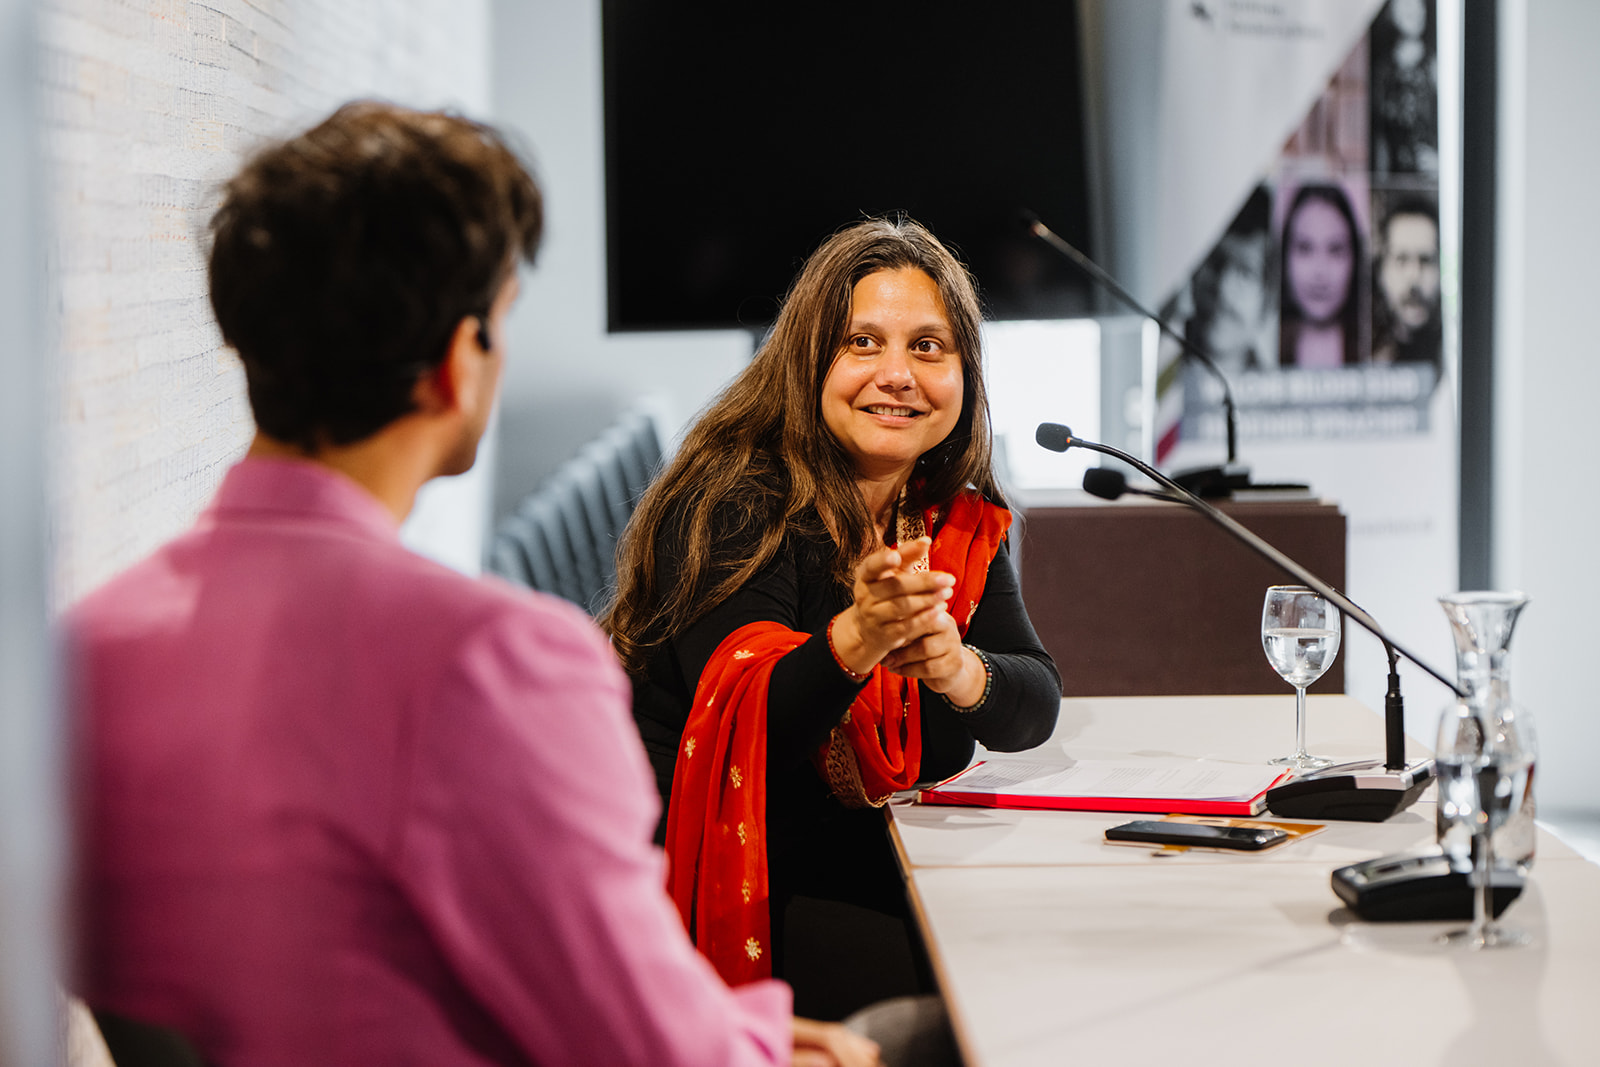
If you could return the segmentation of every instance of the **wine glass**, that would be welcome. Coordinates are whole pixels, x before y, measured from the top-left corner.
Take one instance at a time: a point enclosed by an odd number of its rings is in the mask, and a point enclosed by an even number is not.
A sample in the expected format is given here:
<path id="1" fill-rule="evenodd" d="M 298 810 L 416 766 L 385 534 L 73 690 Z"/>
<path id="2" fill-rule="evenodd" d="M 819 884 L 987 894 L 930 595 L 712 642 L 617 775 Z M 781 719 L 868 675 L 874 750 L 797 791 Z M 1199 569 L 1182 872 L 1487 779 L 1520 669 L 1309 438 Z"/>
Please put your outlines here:
<path id="1" fill-rule="evenodd" d="M 1262 616 L 1262 643 L 1270 664 L 1296 691 L 1296 749 L 1292 755 L 1270 761 L 1302 771 L 1329 766 L 1333 760 L 1308 754 L 1306 747 L 1306 687 L 1321 677 L 1337 656 L 1341 637 L 1340 616 L 1337 609 L 1314 591 L 1304 586 L 1274 586 L 1267 589 Z"/>

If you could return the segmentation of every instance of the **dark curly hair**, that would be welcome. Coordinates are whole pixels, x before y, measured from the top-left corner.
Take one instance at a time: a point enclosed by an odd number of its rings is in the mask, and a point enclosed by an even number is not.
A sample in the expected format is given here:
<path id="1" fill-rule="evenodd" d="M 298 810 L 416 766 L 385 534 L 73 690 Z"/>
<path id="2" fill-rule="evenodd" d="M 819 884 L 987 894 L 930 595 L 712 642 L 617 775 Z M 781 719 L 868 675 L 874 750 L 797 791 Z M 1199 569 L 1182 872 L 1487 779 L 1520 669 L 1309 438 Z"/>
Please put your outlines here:
<path id="1" fill-rule="evenodd" d="M 361 441 L 413 409 L 413 385 L 442 361 L 454 330 L 465 317 L 487 318 L 488 309 L 521 260 L 533 261 L 541 237 L 542 195 L 530 172 L 495 129 L 456 115 L 364 101 L 345 105 L 311 130 L 258 151 L 225 187 L 223 203 L 212 218 L 209 281 L 212 307 L 224 339 L 242 357 L 257 427 L 266 435 L 309 451 Z"/>

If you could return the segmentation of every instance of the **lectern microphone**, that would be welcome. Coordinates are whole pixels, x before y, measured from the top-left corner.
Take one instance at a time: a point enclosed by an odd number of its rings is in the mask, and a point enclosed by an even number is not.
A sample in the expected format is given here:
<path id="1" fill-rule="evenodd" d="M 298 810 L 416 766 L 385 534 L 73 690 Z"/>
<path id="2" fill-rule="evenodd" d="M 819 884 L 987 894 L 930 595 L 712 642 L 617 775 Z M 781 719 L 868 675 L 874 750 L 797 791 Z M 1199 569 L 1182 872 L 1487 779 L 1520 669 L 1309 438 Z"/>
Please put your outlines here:
<path id="1" fill-rule="evenodd" d="M 1248 471 L 1239 466 L 1237 458 L 1237 412 L 1229 381 L 1209 353 L 1189 339 L 1186 334 L 1172 329 L 1162 317 L 1149 310 L 1103 268 L 1044 224 L 1032 211 L 1025 209 L 1021 213 L 1021 220 L 1026 230 L 1072 262 L 1125 305 L 1155 324 L 1159 330 L 1177 344 L 1182 352 L 1196 361 L 1214 377 L 1221 387 L 1227 452 L 1225 466 L 1200 468 L 1175 474 L 1176 480 L 1190 490 L 1206 496 L 1225 496 L 1237 489 L 1249 488 L 1251 484 Z"/>
<path id="2" fill-rule="evenodd" d="M 1130 486 L 1122 472 L 1108 467 L 1096 467 L 1085 470 L 1082 481 L 1082 489 L 1099 498 L 1113 501 L 1129 493 L 1172 502 L 1182 502 L 1180 498 L 1171 493 L 1161 490 L 1151 490 Z"/>
<path id="3" fill-rule="evenodd" d="M 1407 766 L 1403 756 L 1403 720 L 1397 703 L 1385 705 L 1387 760 L 1337 765 L 1304 775 L 1267 793 L 1267 807 L 1279 816 L 1380 821 L 1414 803 L 1433 774 L 1431 760 Z M 1329 601 L 1380 640 L 1391 653 L 1402 655 L 1455 693 L 1465 696 L 1454 682 L 1391 639 L 1374 618 L 1319 577 L 1209 503 L 1139 459 L 1115 447 L 1075 437 L 1067 426 L 1043 422 L 1036 430 L 1036 443 L 1058 453 L 1076 447 L 1102 453 L 1124 462 L 1164 488 L 1161 497 L 1195 509 L 1247 547 Z M 1085 488 L 1099 495 L 1116 488 L 1114 479 L 1107 479 L 1085 473 Z"/>

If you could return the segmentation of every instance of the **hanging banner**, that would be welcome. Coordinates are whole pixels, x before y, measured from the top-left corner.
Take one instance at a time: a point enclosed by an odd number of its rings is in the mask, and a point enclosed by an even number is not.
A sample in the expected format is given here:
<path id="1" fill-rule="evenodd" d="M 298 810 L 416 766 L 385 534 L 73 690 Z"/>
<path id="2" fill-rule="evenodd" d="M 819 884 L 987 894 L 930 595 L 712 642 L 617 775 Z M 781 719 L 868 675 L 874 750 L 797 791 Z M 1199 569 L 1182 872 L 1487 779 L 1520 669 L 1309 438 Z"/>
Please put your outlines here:
<path id="1" fill-rule="evenodd" d="M 1232 390 L 1238 413 L 1239 458 L 1257 482 L 1303 482 L 1343 507 L 1349 521 L 1346 589 L 1394 630 L 1448 660 L 1447 639 L 1431 598 L 1457 584 L 1454 389 L 1442 318 L 1437 0 L 1168 0 L 1163 21 L 1155 226 L 1138 265 L 1143 278 L 1164 280 L 1156 300 L 1166 323 L 1211 356 Z M 1222 383 L 1165 337 L 1159 346 L 1149 440 L 1164 470 L 1216 464 L 1227 454 Z M 1381 657 L 1368 657 L 1358 638 L 1346 671 L 1349 691 L 1368 698 L 1367 685 L 1381 685 Z M 1104 18 L 1120 17 L 1109 3 Z"/>
<path id="2" fill-rule="evenodd" d="M 1212 357 L 1233 388 L 1242 440 L 1262 441 L 1425 434 L 1430 429 L 1429 406 L 1442 369 L 1438 187 L 1437 63 L 1433 0 L 1392 0 L 1374 11 L 1370 24 L 1349 22 L 1350 3 L 1318 16 L 1317 5 L 1253 4 L 1191 5 L 1168 38 L 1167 128 L 1188 129 L 1195 94 L 1175 91 L 1191 77 L 1218 78 L 1216 34 L 1235 42 L 1265 35 L 1309 43 L 1284 47 L 1275 62 L 1294 75 L 1289 89 L 1304 92 L 1306 49 L 1318 43 L 1317 90 L 1274 155 L 1246 174 L 1237 163 L 1191 157 L 1181 137 L 1167 154 L 1162 202 L 1175 218 L 1211 218 L 1212 234 L 1163 304 L 1164 319 Z M 1160 355 L 1155 436 L 1157 462 L 1174 463 L 1180 444 L 1225 441 L 1221 382 L 1169 341 Z M 1249 70 L 1223 83 L 1259 89 L 1272 64 L 1258 54 Z M 1274 107 L 1238 125 L 1258 132 L 1279 115 Z M 1251 15 L 1233 22 L 1194 14 L 1209 7 Z M 1237 183 L 1221 214 L 1216 214 L 1223 180 Z M 1179 210 L 1196 185 L 1192 214 Z M 1182 59 L 1188 48 L 1206 57 L 1199 63 Z"/>

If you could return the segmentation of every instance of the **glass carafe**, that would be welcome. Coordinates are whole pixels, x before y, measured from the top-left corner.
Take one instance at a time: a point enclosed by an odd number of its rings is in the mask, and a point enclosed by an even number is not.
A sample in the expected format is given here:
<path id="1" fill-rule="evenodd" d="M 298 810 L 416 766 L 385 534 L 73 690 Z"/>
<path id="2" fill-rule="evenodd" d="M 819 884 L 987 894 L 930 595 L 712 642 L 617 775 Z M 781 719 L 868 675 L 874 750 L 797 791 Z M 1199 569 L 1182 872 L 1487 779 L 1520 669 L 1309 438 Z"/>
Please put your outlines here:
<path id="1" fill-rule="evenodd" d="M 1439 598 L 1452 629 L 1456 647 L 1458 683 L 1467 695 L 1444 712 L 1436 755 L 1440 762 L 1439 842 L 1459 870 L 1470 866 L 1470 825 L 1483 820 L 1491 831 L 1496 866 L 1525 876 L 1534 859 L 1535 825 L 1534 774 L 1537 747 L 1531 715 L 1512 701 L 1507 661 L 1509 645 L 1517 619 L 1528 599 L 1523 593 L 1463 592 Z M 1463 811 L 1467 797 L 1459 785 L 1452 801 L 1445 763 L 1472 762 L 1487 791 L 1483 813 Z"/>
<path id="2" fill-rule="evenodd" d="M 1491 893 L 1501 871 L 1525 877 L 1533 862 L 1535 837 L 1533 777 L 1536 753 L 1531 717 L 1512 702 L 1506 663 L 1511 635 L 1527 597 L 1520 593 L 1464 592 L 1440 598 L 1455 639 L 1459 685 L 1465 694 L 1446 709 L 1441 717 L 1435 756 L 1438 780 L 1437 830 L 1439 843 L 1455 870 L 1470 872 L 1476 889 L 1473 926 L 1462 937 L 1476 946 L 1517 943 L 1521 936 L 1495 928 L 1491 921 Z"/>

